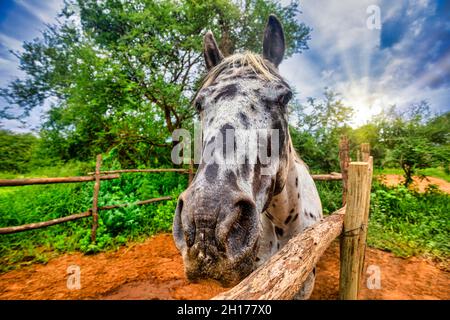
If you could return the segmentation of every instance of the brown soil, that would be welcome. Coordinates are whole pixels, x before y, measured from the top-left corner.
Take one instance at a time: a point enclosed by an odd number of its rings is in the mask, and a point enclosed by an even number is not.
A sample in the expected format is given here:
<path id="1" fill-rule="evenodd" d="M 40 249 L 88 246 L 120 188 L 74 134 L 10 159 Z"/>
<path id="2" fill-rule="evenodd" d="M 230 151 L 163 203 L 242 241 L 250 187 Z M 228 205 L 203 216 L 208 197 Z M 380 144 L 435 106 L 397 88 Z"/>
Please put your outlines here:
<path id="1" fill-rule="evenodd" d="M 181 258 L 175 247 L 170 234 L 160 234 L 141 243 L 122 248 L 115 252 L 103 253 L 95 255 L 67 254 L 51 260 L 45 265 L 34 265 L 0 275 L 0 299 L 208 299 L 225 290 L 213 281 L 203 281 L 196 284 L 187 282 L 184 276 Z M 450 299 L 450 273 L 441 270 L 429 261 L 417 258 L 401 259 L 380 250 L 368 249 L 366 257 L 366 265 L 378 265 L 381 270 L 381 289 L 370 290 L 363 286 L 360 299 Z M 337 243 L 333 243 L 321 259 L 317 267 L 317 277 L 315 289 L 312 296 L 313 299 L 336 299 L 338 294 L 338 285 L 339 263 Z M 67 268 L 71 265 L 79 265 L 81 272 L 81 290 L 67 290 Z"/>
<path id="2" fill-rule="evenodd" d="M 435 185 L 439 187 L 442 191 L 450 194 L 450 183 L 442 179 L 428 176 L 423 179 L 416 176 L 413 177 L 414 182 L 412 183 L 411 188 L 419 189 L 420 192 L 424 192 L 429 185 Z M 403 176 L 394 174 L 388 174 L 384 175 L 377 176 L 385 185 L 391 186 L 400 184 L 404 182 Z"/>

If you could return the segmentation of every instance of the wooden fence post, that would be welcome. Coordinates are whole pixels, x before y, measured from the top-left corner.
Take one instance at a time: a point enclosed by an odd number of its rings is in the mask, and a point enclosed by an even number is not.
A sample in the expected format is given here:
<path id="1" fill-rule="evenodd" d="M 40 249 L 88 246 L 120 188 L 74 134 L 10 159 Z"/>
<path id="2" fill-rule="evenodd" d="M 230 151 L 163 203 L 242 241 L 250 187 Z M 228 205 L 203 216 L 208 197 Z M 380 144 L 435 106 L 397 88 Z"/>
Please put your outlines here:
<path id="1" fill-rule="evenodd" d="M 350 160 L 349 155 L 349 145 L 348 138 L 345 136 L 341 136 L 341 138 L 339 144 L 339 155 L 340 165 L 342 177 L 342 184 L 343 188 L 342 193 L 342 201 L 343 207 L 346 203 L 347 194 L 348 186 L 347 188 L 348 182 L 348 168 Z"/>
<path id="2" fill-rule="evenodd" d="M 370 144 L 368 143 L 362 143 L 360 146 L 361 153 L 362 157 L 361 156 L 361 161 L 365 162 L 369 162 L 370 152 Z"/>
<path id="3" fill-rule="evenodd" d="M 360 269 L 360 276 L 359 281 L 361 282 L 364 272 L 365 256 L 368 227 L 368 222 L 370 207 L 370 198 L 372 181 L 373 173 L 373 157 L 369 156 L 367 161 L 368 165 L 368 175 L 367 180 L 368 180 L 367 184 L 369 189 L 366 196 L 366 200 L 364 208 L 364 216 L 362 224 L 362 227 L 359 239 L 358 249 L 360 253 L 359 261 Z M 361 284 L 357 287 L 360 288 Z M 364 152 L 363 154 L 363 160 L 364 158 Z"/>
<path id="4" fill-rule="evenodd" d="M 101 154 L 99 154 L 96 159 L 95 180 L 93 198 L 93 205 L 91 210 L 92 210 L 93 221 L 91 233 L 91 240 L 94 244 L 95 243 L 96 239 L 96 232 L 98 225 L 98 197 L 100 186 L 100 173 L 102 158 Z"/>
<path id="5" fill-rule="evenodd" d="M 343 300 L 356 300 L 358 295 L 360 272 L 360 253 L 359 248 L 360 244 L 361 232 L 364 220 L 367 200 L 370 195 L 369 172 L 369 164 L 364 162 L 351 162 L 349 166 L 348 175 L 348 191 L 346 209 L 343 232 L 341 239 L 340 262 L 340 276 L 339 297 Z"/>

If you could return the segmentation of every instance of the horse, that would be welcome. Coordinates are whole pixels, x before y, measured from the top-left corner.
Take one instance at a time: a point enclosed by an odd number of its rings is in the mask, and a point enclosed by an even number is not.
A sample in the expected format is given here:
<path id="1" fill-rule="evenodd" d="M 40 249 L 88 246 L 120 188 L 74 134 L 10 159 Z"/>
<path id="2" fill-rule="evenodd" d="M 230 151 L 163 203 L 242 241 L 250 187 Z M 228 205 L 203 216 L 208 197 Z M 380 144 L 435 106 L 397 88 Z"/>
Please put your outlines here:
<path id="1" fill-rule="evenodd" d="M 227 57 L 223 56 L 211 31 L 204 35 L 203 51 L 207 73 L 192 102 L 200 117 L 202 137 L 201 161 L 192 183 L 179 197 L 173 221 L 173 235 L 175 243 L 183 258 L 186 276 L 191 281 L 206 278 L 215 279 L 225 286 L 235 285 L 267 260 L 293 237 L 322 218 L 322 208 L 317 189 L 307 166 L 295 152 L 289 132 L 288 121 L 288 103 L 292 96 L 292 89 L 279 73 L 278 67 L 284 57 L 285 41 L 283 28 L 276 16 L 270 15 L 264 31 L 262 55 L 249 52 L 236 53 Z M 256 161 L 250 161 L 247 155 L 241 161 L 225 161 L 227 156 L 220 147 L 225 143 L 227 132 L 233 131 L 237 137 L 234 141 L 241 141 L 245 135 L 262 130 L 277 131 L 275 141 L 267 137 L 265 146 L 270 157 L 270 170 L 266 170 L 269 166 L 263 163 L 258 155 Z M 315 268 L 310 274 L 295 298 L 308 299 L 314 287 Z M 270 154 L 272 144 L 277 144 L 278 152 Z M 216 161 L 205 161 L 207 153 L 211 156 Z M 236 142 L 230 146 L 236 150 Z"/>

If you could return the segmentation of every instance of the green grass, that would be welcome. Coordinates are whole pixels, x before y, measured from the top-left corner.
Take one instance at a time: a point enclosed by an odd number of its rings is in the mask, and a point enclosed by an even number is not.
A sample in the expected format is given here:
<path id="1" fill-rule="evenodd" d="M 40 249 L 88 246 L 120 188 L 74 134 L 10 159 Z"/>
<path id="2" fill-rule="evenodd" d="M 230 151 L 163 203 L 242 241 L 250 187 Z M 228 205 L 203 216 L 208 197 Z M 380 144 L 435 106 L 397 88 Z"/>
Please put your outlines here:
<path id="1" fill-rule="evenodd" d="M 78 176 L 82 175 L 86 175 L 88 171 L 92 171 L 94 165 L 86 163 L 78 162 L 69 162 L 66 164 L 61 166 L 55 167 L 47 167 L 37 168 L 32 171 L 25 173 L 19 174 L 12 172 L 0 172 L 0 179 L 12 179 L 33 178 L 56 177 Z M 13 193 L 23 187 L 0 187 L 0 195 Z"/>
<path id="2" fill-rule="evenodd" d="M 419 173 L 426 176 L 437 177 L 435 178 L 440 178 L 448 182 L 450 182 L 450 174 L 446 173 L 444 169 L 442 168 L 427 168 L 425 169 L 419 170 Z"/>
<path id="3" fill-rule="evenodd" d="M 429 168 L 421 169 L 417 170 L 417 175 L 431 176 L 432 177 L 440 178 L 448 182 L 450 182 L 450 174 L 446 173 L 444 169 L 441 167 L 437 168 Z M 393 174 L 402 175 L 402 177 L 404 173 L 402 169 L 398 168 L 385 168 L 383 169 L 375 169 L 374 172 L 375 175 L 386 174 Z"/>

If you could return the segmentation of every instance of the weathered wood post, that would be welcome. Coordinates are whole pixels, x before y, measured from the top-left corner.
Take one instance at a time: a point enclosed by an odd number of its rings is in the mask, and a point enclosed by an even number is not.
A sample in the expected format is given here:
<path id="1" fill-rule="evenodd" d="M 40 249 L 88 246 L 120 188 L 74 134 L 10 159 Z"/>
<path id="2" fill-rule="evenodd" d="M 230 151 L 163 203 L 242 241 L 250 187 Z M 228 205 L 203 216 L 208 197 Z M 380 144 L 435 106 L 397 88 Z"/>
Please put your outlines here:
<path id="1" fill-rule="evenodd" d="M 369 160 L 370 154 L 370 144 L 368 143 L 362 143 L 360 146 L 361 153 L 362 157 L 361 156 L 361 161 L 366 162 L 370 161 Z"/>
<path id="2" fill-rule="evenodd" d="M 95 180 L 93 198 L 93 205 L 91 210 L 92 212 L 93 221 L 91 233 L 91 241 L 94 242 L 96 241 L 96 232 L 98 225 L 98 197 L 100 186 L 100 173 L 102 158 L 101 154 L 99 154 L 96 159 Z"/>
<path id="3" fill-rule="evenodd" d="M 365 210 L 368 210 L 367 202 L 370 195 L 370 182 L 369 177 L 370 173 L 369 164 L 365 162 L 351 162 L 349 166 L 348 175 L 348 189 L 346 209 L 343 232 L 341 239 L 340 258 L 340 278 L 339 295 L 341 300 L 356 300 L 358 295 L 360 272 L 361 274 L 360 261 L 360 249 L 361 232 L 365 215 Z"/>
<path id="4" fill-rule="evenodd" d="M 358 249 L 360 253 L 359 261 L 360 267 L 360 283 L 362 279 L 364 272 L 365 254 L 366 248 L 366 244 L 368 229 L 368 222 L 370 207 L 370 201 L 371 189 L 373 173 L 373 157 L 369 156 L 367 160 L 369 167 L 368 169 L 369 173 L 367 178 L 368 180 L 367 184 L 369 188 L 365 204 L 364 211 L 364 215 L 363 222 L 361 230 L 359 242 Z M 361 286 L 361 282 L 358 287 L 359 289 Z M 364 158 L 364 152 L 363 154 L 363 160 Z"/>
<path id="5" fill-rule="evenodd" d="M 339 144 L 339 154 L 340 166 L 342 177 L 342 187 L 343 185 L 342 194 L 342 201 L 343 207 L 346 203 L 348 178 L 348 168 L 350 160 L 349 153 L 349 144 L 347 136 L 341 136 L 341 138 Z"/>

